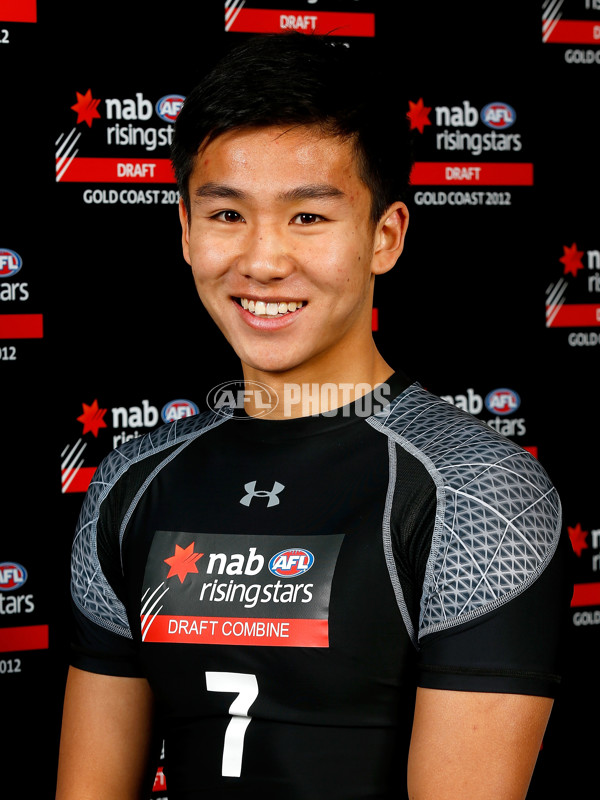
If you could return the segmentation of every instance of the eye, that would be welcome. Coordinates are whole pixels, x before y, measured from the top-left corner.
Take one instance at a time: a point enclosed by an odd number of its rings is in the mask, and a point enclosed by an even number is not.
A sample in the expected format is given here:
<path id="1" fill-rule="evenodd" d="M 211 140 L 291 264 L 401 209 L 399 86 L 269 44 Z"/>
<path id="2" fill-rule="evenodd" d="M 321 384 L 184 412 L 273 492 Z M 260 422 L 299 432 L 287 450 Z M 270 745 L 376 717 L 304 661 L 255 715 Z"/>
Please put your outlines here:
<path id="1" fill-rule="evenodd" d="M 325 219 L 321 215 L 309 213 L 300 213 L 293 218 L 291 222 L 295 224 L 306 225 L 312 225 L 320 221 L 322 221 Z"/>
<path id="2" fill-rule="evenodd" d="M 222 221 L 229 223 L 236 223 L 244 221 L 242 216 L 237 212 L 229 209 L 218 213 L 211 218 Z"/>

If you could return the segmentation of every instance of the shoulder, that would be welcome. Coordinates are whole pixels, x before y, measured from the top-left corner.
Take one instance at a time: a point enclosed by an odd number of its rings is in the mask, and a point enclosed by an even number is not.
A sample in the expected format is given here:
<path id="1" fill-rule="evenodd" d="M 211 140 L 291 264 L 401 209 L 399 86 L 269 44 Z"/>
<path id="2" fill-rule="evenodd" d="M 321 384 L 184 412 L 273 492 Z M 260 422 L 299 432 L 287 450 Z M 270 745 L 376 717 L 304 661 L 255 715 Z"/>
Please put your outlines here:
<path id="1" fill-rule="evenodd" d="M 375 415 L 373 424 L 427 465 L 429 471 L 437 486 L 451 486 L 458 491 L 478 481 L 480 486 L 490 482 L 491 474 L 497 479 L 502 474 L 510 485 L 511 476 L 531 480 L 541 489 L 552 489 L 550 480 L 538 460 L 514 442 L 499 434 L 482 421 L 422 388 L 419 384 L 414 384 L 392 401 L 379 415 Z"/>
<path id="2" fill-rule="evenodd" d="M 209 411 L 164 424 L 140 437 L 131 440 L 121 445 L 109 453 L 98 468 L 99 477 L 109 477 L 114 473 L 120 474 L 134 464 L 153 456 L 183 445 L 224 422 L 227 417 Z"/>
<path id="3" fill-rule="evenodd" d="M 424 582 L 419 625 L 421 636 L 471 620 L 503 604 L 532 584 L 546 567 L 558 544 L 561 527 L 561 509 L 559 497 L 547 474 L 537 459 L 515 443 L 497 433 L 480 420 L 425 390 L 414 383 L 377 416 L 376 426 L 423 463 L 436 487 L 436 516 Z"/>
<path id="4" fill-rule="evenodd" d="M 112 450 L 100 463 L 90 483 L 81 508 L 78 525 L 77 536 L 83 531 L 87 537 L 94 535 L 101 507 L 114 506 L 126 507 L 127 502 L 152 474 L 177 454 L 192 441 L 203 434 L 226 421 L 227 417 L 211 412 L 201 414 L 165 424 Z M 104 502 L 110 497 L 111 503 Z"/>
<path id="5" fill-rule="evenodd" d="M 106 496 L 120 479 L 128 474 L 136 466 L 145 464 L 150 470 L 153 463 L 158 463 L 177 453 L 191 441 L 226 421 L 225 416 L 211 412 L 204 413 L 167 423 L 139 437 L 126 442 L 113 450 L 102 460 L 91 481 L 86 498 L 87 503 L 98 503 Z"/>
<path id="6" fill-rule="evenodd" d="M 119 563 L 121 525 L 129 507 L 138 491 L 161 466 L 197 437 L 226 421 L 226 416 L 208 412 L 166 424 L 138 438 L 130 440 L 112 451 L 102 460 L 91 481 L 80 511 L 71 552 L 71 594 L 76 605 L 86 618 L 111 631 L 131 638 L 126 611 L 106 576 L 107 553 L 115 563 Z M 99 556 L 100 544 L 105 559 Z"/>

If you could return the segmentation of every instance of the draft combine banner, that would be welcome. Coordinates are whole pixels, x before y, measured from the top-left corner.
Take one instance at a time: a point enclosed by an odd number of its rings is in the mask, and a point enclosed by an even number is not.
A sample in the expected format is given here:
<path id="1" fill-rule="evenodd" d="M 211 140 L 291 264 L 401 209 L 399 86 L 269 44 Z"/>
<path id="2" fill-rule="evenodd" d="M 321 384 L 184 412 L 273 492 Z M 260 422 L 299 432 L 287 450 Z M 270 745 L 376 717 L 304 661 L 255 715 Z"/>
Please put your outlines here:
<path id="1" fill-rule="evenodd" d="M 293 543 L 288 536 L 252 536 L 250 545 L 248 535 L 198 534 L 160 531 L 154 539 L 146 568 L 141 614 L 142 641 L 147 642 L 199 644 L 287 646 L 294 647 L 328 647 L 329 604 L 332 579 L 343 535 L 301 536 Z"/>

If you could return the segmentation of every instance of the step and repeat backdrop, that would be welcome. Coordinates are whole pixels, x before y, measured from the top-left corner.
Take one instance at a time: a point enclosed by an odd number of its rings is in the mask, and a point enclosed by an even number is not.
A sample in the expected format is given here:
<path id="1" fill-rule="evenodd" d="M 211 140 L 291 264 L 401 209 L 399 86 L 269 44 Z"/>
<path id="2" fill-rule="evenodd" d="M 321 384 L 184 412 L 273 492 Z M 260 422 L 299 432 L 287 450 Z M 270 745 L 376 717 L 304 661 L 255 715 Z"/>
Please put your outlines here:
<path id="1" fill-rule="evenodd" d="M 565 532 L 571 539 L 575 586 L 565 650 L 567 673 L 540 754 L 530 797 L 575 799 L 600 792 L 596 766 L 600 702 L 597 689 L 600 642 L 600 424 L 598 420 L 600 340 L 600 168 L 597 106 L 600 81 L 600 0 L 505 0 L 501 3 L 424 0 L 373 2 L 366 0 L 237 0 L 167 3 L 0 0 L 0 145 L 2 200 L 0 223 L 0 372 L 2 423 L 0 565 L 0 692 L 2 712 L 0 794 L 4 797 L 53 798 L 63 686 L 67 667 L 69 552 L 78 511 L 96 465 L 112 447 L 203 409 L 212 386 L 240 377 L 239 365 L 201 306 L 181 253 L 176 190 L 168 158 L 174 123 L 186 94 L 221 53 L 256 32 L 285 30 L 331 32 L 339 46 L 360 49 L 367 71 L 375 49 L 393 57 L 394 71 L 382 77 L 396 101 L 398 126 L 408 117 L 416 159 L 408 202 L 411 218 L 405 252 L 393 271 L 379 280 L 373 317 L 374 337 L 388 361 L 535 454 L 553 478 L 563 499 Z M 152 798 L 168 798 L 168 787 L 159 762 Z"/>

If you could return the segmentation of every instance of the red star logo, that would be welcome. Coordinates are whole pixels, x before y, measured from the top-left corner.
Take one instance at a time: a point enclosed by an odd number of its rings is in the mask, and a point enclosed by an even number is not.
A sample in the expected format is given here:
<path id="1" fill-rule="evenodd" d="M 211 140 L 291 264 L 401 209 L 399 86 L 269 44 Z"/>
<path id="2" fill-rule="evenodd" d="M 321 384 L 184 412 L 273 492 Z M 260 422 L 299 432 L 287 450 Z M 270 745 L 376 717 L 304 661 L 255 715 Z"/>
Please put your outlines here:
<path id="1" fill-rule="evenodd" d="M 410 122 L 410 129 L 412 130 L 416 128 L 422 134 L 425 126 L 432 124 L 429 119 L 429 112 L 431 111 L 431 107 L 426 107 L 421 97 L 416 104 L 409 100 L 409 110 L 407 113 L 407 117 Z"/>
<path id="2" fill-rule="evenodd" d="M 578 270 L 585 268 L 584 267 L 582 261 L 583 251 L 578 251 L 575 242 L 569 247 L 563 246 L 563 256 L 559 259 L 564 265 L 564 274 L 572 273 L 576 278 Z"/>
<path id="3" fill-rule="evenodd" d="M 70 107 L 71 109 L 77 112 L 77 123 L 86 122 L 89 128 L 90 126 L 91 128 L 93 119 L 101 118 L 97 110 L 97 107 L 101 100 L 92 98 L 91 89 L 89 89 L 84 96 L 76 91 L 77 103 Z"/>
<path id="4" fill-rule="evenodd" d="M 577 556 L 581 556 L 583 549 L 587 549 L 588 545 L 586 541 L 588 534 L 588 532 L 581 529 L 580 522 L 574 527 L 568 527 L 568 532 L 573 549 Z"/>
<path id="5" fill-rule="evenodd" d="M 83 435 L 91 431 L 96 438 L 100 428 L 106 428 L 107 426 L 104 420 L 104 416 L 106 413 L 106 409 L 100 409 L 96 398 L 90 406 L 82 402 L 83 413 L 76 419 L 83 423 Z"/>
<path id="6" fill-rule="evenodd" d="M 171 567 L 166 579 L 177 575 L 182 583 L 188 573 L 199 573 L 196 565 L 196 561 L 203 556 L 203 553 L 197 553 L 193 552 L 194 544 L 193 542 L 185 549 L 176 544 L 175 547 L 175 554 L 169 558 L 163 560 Z"/>

